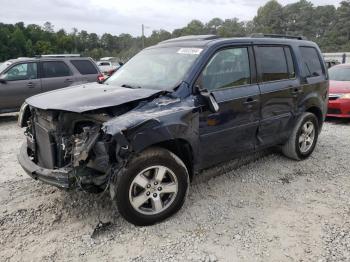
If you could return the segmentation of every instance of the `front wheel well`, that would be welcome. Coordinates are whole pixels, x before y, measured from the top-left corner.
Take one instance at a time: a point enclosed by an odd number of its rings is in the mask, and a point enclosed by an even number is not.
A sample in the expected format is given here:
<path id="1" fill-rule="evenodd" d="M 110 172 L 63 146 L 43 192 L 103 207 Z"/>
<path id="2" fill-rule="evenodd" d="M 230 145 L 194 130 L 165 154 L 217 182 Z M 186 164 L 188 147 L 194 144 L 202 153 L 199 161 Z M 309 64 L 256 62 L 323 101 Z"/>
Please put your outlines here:
<path id="1" fill-rule="evenodd" d="M 193 151 L 191 146 L 190 143 L 183 139 L 172 139 L 174 140 L 169 140 L 154 144 L 149 147 L 161 147 L 166 149 L 170 151 L 180 158 L 182 160 L 186 167 L 188 171 L 190 179 L 192 182 L 194 172 L 193 167 Z"/>
<path id="2" fill-rule="evenodd" d="M 18 120 L 18 124 L 21 128 L 26 127 L 28 126 L 28 122 L 30 118 L 32 115 L 30 108 L 28 104 L 26 104 L 22 106 L 19 116 Z"/>

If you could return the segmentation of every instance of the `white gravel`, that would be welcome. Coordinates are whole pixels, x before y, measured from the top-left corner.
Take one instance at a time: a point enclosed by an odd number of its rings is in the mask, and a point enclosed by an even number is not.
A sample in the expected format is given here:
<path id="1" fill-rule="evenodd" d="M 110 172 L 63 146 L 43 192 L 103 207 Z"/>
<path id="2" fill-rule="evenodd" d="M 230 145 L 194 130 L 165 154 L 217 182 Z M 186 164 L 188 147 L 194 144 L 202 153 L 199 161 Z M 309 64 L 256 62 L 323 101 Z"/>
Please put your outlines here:
<path id="1" fill-rule="evenodd" d="M 243 158 L 209 170 L 199 179 L 192 184 L 187 202 L 180 212 L 165 222 L 151 227 L 136 227 L 124 221 L 114 209 L 107 196 L 102 198 L 80 192 L 65 192 L 33 180 L 24 173 L 17 162 L 16 156 L 23 138 L 22 131 L 16 125 L 16 115 L 0 115 L 0 261 L 221 261 L 350 261 L 350 121 L 331 121 L 326 123 L 315 152 L 307 161 L 297 162 L 285 158 L 278 153 L 266 152 Z M 99 221 L 112 222 L 110 226 L 92 234 Z"/>

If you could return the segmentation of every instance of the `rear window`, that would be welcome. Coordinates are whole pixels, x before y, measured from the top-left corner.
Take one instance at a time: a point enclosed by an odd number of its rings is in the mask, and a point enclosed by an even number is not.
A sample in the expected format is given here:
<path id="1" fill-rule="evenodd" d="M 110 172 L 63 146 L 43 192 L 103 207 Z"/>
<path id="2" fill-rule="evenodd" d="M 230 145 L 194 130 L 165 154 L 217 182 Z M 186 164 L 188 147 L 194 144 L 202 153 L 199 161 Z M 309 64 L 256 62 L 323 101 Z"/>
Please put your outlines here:
<path id="1" fill-rule="evenodd" d="M 71 76 L 72 74 L 69 68 L 64 62 L 60 61 L 45 61 L 47 62 L 42 62 L 43 74 L 43 78 L 49 78 L 60 77 Z"/>
<path id="2" fill-rule="evenodd" d="M 101 66 L 111 66 L 111 63 L 107 62 L 99 62 L 98 65 Z"/>
<path id="3" fill-rule="evenodd" d="M 99 73 L 91 61 L 87 60 L 70 60 L 70 61 L 75 67 L 82 75 L 97 74 Z"/>
<path id="4" fill-rule="evenodd" d="M 291 59 L 291 56 L 289 48 L 286 48 L 287 52 L 284 51 L 285 47 L 273 46 L 260 46 L 258 49 L 258 53 L 261 67 L 262 79 L 263 82 L 277 81 L 292 78 L 295 76 L 293 63 Z M 289 58 L 287 63 L 287 57 Z"/>
<path id="5" fill-rule="evenodd" d="M 316 49 L 312 47 L 300 47 L 300 50 L 302 58 L 303 68 L 302 66 L 303 76 L 306 77 L 315 77 L 323 75 L 323 71 L 320 59 L 318 55 L 318 53 Z"/>

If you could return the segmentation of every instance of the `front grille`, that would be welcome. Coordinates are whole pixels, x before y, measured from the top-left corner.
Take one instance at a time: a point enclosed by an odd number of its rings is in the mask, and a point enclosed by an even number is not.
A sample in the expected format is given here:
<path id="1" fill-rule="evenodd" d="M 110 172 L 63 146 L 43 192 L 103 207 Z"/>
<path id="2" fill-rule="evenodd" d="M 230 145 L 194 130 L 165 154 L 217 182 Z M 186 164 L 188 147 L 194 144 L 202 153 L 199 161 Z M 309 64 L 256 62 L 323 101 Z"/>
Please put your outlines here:
<path id="1" fill-rule="evenodd" d="M 329 108 L 327 112 L 327 114 L 341 114 L 341 110 L 339 109 L 337 109 Z"/>

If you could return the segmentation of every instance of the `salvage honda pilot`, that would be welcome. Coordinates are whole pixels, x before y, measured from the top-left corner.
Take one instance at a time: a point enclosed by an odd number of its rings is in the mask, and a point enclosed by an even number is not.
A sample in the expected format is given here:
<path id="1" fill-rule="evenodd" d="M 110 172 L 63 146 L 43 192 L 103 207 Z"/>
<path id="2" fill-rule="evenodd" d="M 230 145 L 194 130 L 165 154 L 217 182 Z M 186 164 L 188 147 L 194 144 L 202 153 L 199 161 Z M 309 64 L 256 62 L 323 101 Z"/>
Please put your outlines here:
<path id="1" fill-rule="evenodd" d="M 136 225 L 150 225 L 161 221 L 177 212 L 183 205 L 192 179 L 202 170 L 246 153 L 278 145 L 285 156 L 297 160 L 305 159 L 313 152 L 325 117 L 328 99 L 328 77 L 324 61 L 316 44 L 297 37 L 259 35 L 254 37 L 225 39 L 214 36 L 191 36 L 168 40 L 144 50 L 135 56 L 103 84 L 86 84 L 54 91 L 34 96 L 26 100 L 21 109 L 19 120 L 20 127 L 25 127 L 26 141 L 20 150 L 19 161 L 24 170 L 33 178 L 64 189 L 79 189 L 94 193 L 109 192 L 112 200 L 116 202 L 120 214 L 127 220 Z"/>

